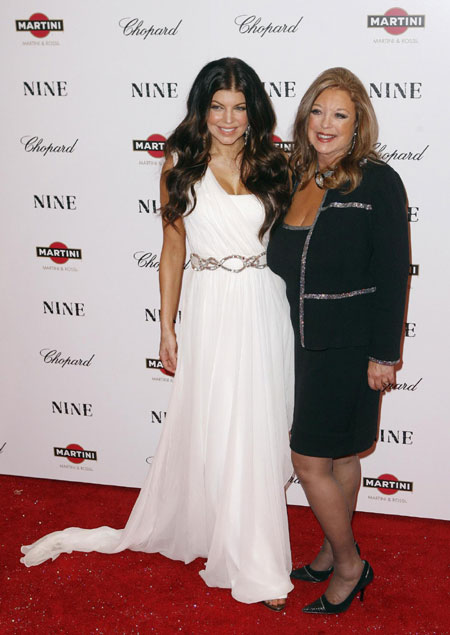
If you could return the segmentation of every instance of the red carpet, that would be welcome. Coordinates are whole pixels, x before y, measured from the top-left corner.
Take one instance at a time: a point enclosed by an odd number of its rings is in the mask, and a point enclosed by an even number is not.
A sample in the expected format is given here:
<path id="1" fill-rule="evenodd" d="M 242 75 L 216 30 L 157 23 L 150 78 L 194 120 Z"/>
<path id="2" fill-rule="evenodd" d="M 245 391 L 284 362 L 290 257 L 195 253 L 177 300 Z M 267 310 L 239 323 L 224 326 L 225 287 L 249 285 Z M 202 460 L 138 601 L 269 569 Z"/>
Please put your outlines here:
<path id="1" fill-rule="evenodd" d="M 449 522 L 360 513 L 355 514 L 354 529 L 364 557 L 370 561 L 375 571 L 375 580 L 368 588 L 363 606 L 357 599 L 346 614 L 324 618 L 301 613 L 301 607 L 321 594 L 327 585 L 296 582 L 284 613 L 272 613 L 261 605 L 244 605 L 233 601 L 228 590 L 207 589 L 197 572 L 203 567 L 200 559 L 186 566 L 157 555 L 142 554 L 128 551 L 114 556 L 76 553 L 60 556 L 55 562 L 28 569 L 19 563 L 19 545 L 32 542 L 43 534 L 70 526 L 93 527 L 105 524 L 117 527 L 123 527 L 136 496 L 136 490 L 20 477 L 0 476 L 2 491 L 2 529 L 1 546 L 3 575 L 1 585 L 0 634 L 125 634 L 172 633 L 220 635 L 264 633 L 303 634 L 380 633 L 384 635 L 442 635 L 450 632 L 448 585 Z M 307 562 L 320 544 L 320 531 L 309 509 L 302 507 L 289 507 L 293 557 L 296 565 Z"/>

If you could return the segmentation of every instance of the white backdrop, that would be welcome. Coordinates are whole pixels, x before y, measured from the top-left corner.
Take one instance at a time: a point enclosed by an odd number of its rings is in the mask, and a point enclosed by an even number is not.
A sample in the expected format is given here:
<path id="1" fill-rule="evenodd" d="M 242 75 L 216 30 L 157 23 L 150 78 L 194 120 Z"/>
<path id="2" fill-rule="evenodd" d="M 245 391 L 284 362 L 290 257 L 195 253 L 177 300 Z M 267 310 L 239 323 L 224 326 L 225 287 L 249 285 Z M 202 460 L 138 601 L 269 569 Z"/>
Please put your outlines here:
<path id="1" fill-rule="evenodd" d="M 157 214 L 161 159 L 135 147 L 153 135 L 167 137 L 184 115 L 186 95 L 196 74 L 207 61 L 224 56 L 240 56 L 257 70 L 272 98 L 278 117 L 277 137 L 286 142 L 292 139 L 291 127 L 301 95 L 317 74 L 330 66 L 347 66 L 361 78 L 372 98 L 380 123 L 380 147 L 384 156 L 403 178 L 409 195 L 413 264 L 418 275 L 412 275 L 403 360 L 396 389 L 383 398 L 380 439 L 376 451 L 363 460 L 363 480 L 358 503 L 359 510 L 449 519 L 447 466 L 448 422 L 447 326 L 449 315 L 447 268 L 449 217 L 442 185 L 446 183 L 447 140 L 445 115 L 450 96 L 439 70 L 447 48 L 450 5 L 438 0 L 410 1 L 399 10 L 379 1 L 320 2 L 268 1 L 189 2 L 56 0 L 7 2 L 1 7 L 2 87 L 2 174 L 6 176 L 2 193 L 2 426 L 0 440 L 0 469 L 3 473 L 140 487 L 151 462 L 164 420 L 172 379 L 151 364 L 157 364 L 159 331 L 158 261 L 161 242 L 160 220 Z M 380 16 L 389 13 L 410 24 L 398 34 L 384 28 Z M 54 30 L 30 32 L 29 18 L 38 11 Z M 71 249 L 67 262 L 56 262 L 49 257 L 48 247 Z M 300 485 L 294 483 L 289 490 L 289 502 L 305 504 Z M 377 488 L 381 476 L 393 482 L 387 489 Z M 74 446 L 75 461 L 66 457 L 68 446 Z"/>

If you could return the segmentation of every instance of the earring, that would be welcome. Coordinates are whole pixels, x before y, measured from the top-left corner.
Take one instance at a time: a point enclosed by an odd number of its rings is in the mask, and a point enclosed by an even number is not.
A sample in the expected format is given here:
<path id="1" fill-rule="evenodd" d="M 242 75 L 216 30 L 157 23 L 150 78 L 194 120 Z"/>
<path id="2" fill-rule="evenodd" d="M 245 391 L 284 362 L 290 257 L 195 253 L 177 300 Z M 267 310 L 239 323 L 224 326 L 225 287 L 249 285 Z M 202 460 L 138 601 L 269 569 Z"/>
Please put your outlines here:
<path id="1" fill-rule="evenodd" d="M 244 145 L 246 145 L 250 134 L 250 125 L 248 125 L 245 131 L 243 137 L 244 135 Z"/>
<path id="2" fill-rule="evenodd" d="M 356 143 L 357 131 L 357 129 L 356 129 L 353 134 L 351 145 L 350 149 L 347 154 L 350 155 L 352 153 Z"/>

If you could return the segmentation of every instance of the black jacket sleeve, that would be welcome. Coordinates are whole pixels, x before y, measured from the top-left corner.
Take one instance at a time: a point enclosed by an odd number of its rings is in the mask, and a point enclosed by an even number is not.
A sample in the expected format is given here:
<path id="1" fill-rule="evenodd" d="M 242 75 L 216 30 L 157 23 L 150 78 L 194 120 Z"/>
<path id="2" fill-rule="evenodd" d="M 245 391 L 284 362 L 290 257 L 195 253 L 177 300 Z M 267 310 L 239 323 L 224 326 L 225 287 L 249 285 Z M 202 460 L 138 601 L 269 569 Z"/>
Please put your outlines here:
<path id="1" fill-rule="evenodd" d="M 369 359 L 380 363 L 395 364 L 400 360 L 400 348 L 409 271 L 409 248 L 406 193 L 399 175 L 389 166 L 385 165 L 379 168 L 374 175 L 373 188 L 372 236 L 373 242 L 373 250 L 370 265 L 371 271 L 376 287 L 376 291 L 373 297 L 373 305 L 371 319 L 371 337 L 369 347 Z"/>

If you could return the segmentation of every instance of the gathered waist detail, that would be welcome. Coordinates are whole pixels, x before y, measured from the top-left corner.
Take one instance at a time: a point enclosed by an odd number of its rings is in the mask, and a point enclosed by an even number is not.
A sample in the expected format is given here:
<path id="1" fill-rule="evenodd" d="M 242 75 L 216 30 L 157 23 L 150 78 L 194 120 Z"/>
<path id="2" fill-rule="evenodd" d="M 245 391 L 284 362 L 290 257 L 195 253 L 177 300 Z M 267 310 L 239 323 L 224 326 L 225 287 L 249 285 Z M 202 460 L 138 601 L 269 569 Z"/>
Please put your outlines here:
<path id="1" fill-rule="evenodd" d="M 224 257 L 219 260 L 213 257 L 203 258 L 197 254 L 193 253 L 191 255 L 191 265 L 193 270 L 198 271 L 208 270 L 212 271 L 220 268 L 233 273 L 239 273 L 248 268 L 264 269 L 267 266 L 266 253 L 265 251 L 257 255 L 251 256 L 244 256 L 235 254 Z"/>

